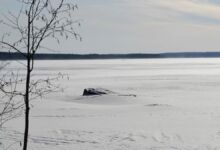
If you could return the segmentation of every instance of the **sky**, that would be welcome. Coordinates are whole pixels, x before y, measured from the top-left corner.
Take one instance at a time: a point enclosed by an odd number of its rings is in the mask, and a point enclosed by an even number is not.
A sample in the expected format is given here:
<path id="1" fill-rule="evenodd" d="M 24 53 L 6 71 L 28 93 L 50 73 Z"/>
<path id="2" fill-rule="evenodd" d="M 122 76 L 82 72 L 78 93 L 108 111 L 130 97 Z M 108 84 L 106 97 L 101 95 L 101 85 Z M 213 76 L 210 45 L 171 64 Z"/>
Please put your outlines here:
<path id="1" fill-rule="evenodd" d="M 76 19 L 81 19 L 81 27 L 77 28 L 77 30 L 83 38 L 82 42 L 75 40 L 63 40 L 61 44 L 59 45 L 51 41 L 47 42 L 48 46 L 57 52 L 78 53 L 150 53 L 173 52 L 200 51 L 220 51 L 220 0 L 75 0 L 79 7 L 79 9 L 76 13 Z M 0 0 L 0 14 L 7 13 L 8 10 L 17 10 L 18 5 L 14 5 L 16 0 Z M 6 30 L 2 26 L 0 29 L 0 33 Z"/>

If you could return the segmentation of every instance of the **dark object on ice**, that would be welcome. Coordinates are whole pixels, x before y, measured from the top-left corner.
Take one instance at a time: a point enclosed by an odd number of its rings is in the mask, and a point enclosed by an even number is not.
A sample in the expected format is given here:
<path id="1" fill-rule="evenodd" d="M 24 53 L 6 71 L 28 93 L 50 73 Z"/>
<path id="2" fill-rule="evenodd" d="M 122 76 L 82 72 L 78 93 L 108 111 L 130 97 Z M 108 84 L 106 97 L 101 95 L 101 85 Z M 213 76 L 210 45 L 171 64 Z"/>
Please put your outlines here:
<path id="1" fill-rule="evenodd" d="M 161 106 L 162 108 L 162 106 L 166 107 L 170 107 L 170 105 L 166 104 L 149 104 L 144 106 L 153 107 L 157 107 Z"/>
<path id="2" fill-rule="evenodd" d="M 88 89 L 84 89 L 83 96 L 88 96 L 97 95 L 101 95 L 113 93 L 110 91 L 105 89 L 93 88 L 86 88 Z"/>
<path id="3" fill-rule="evenodd" d="M 137 95 L 133 94 L 120 94 L 117 96 L 126 96 L 137 97 Z"/>

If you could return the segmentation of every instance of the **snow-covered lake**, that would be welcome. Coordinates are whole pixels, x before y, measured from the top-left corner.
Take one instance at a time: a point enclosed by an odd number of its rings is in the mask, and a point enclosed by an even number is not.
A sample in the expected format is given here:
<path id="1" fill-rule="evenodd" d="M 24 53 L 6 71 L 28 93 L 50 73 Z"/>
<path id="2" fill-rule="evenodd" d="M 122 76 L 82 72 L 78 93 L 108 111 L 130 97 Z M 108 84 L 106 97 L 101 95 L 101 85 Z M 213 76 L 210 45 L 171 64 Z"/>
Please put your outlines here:
<path id="1" fill-rule="evenodd" d="M 58 93 L 53 93 L 42 99 L 34 101 L 31 110 L 30 140 L 29 146 L 31 150 L 122 150 L 220 150 L 220 59 L 204 59 L 156 59 L 92 60 L 43 61 L 36 61 L 35 66 L 34 76 L 38 78 L 44 78 L 54 76 L 59 72 L 69 75 L 69 80 L 64 79 L 59 81 L 66 91 Z M 22 141 L 23 123 L 23 119 L 20 117 L 7 123 L 0 133 L 0 148 L 7 144 L 14 143 L 13 147 L 17 150 L 22 149 L 18 144 Z M 83 89 L 88 87 L 103 88 L 110 90 L 117 93 L 103 96 L 96 96 L 82 97 Z M 12 70 L 20 67 L 15 62 L 10 66 Z M 23 74 L 22 66 L 19 73 Z"/>

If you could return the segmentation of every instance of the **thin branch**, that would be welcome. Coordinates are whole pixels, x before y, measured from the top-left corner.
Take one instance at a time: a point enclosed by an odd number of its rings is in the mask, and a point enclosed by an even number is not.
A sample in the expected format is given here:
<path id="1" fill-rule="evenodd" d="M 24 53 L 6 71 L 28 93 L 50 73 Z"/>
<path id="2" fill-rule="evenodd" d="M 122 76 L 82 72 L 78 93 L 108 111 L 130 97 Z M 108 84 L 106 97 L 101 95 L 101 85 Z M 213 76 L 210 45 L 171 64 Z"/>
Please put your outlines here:
<path id="1" fill-rule="evenodd" d="M 14 46 L 9 43 L 2 41 L 0 41 L 0 43 L 9 47 L 13 49 L 24 56 L 26 59 L 27 57 L 27 55 L 26 55 Z"/>

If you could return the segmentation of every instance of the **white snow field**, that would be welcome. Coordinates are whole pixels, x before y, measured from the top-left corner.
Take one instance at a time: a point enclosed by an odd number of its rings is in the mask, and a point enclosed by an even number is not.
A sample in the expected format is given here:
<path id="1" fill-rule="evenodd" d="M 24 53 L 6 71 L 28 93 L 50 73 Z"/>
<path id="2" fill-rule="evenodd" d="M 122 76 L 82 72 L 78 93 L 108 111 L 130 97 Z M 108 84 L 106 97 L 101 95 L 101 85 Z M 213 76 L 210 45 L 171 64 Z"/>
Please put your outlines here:
<path id="1" fill-rule="evenodd" d="M 45 98 L 33 101 L 31 108 L 29 150 L 220 150 L 220 59 L 130 59 L 120 60 L 117 59 L 113 60 L 82 60 L 48 61 L 36 61 L 36 67 L 34 73 L 35 77 L 42 78 L 53 76 L 59 72 L 69 75 L 70 80 L 60 80 L 61 85 L 66 88 L 64 92 L 56 93 L 52 93 Z M 7 123 L 0 131 L 0 149 L 2 150 L 11 144 L 11 150 L 21 150 L 20 141 L 22 141 L 23 123 L 23 118 L 22 116 Z M 92 96 L 82 97 L 83 89 L 88 87 L 97 88 L 104 88 L 115 92 L 114 94 L 99 96 Z M 11 69 L 19 67 L 15 61 L 11 66 Z M 21 76 L 24 70 L 20 70 Z"/>

